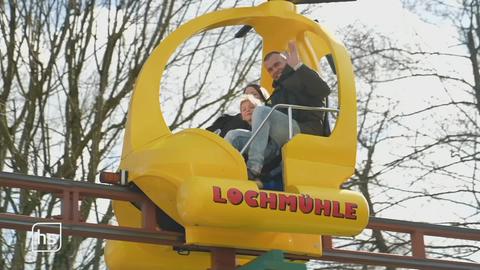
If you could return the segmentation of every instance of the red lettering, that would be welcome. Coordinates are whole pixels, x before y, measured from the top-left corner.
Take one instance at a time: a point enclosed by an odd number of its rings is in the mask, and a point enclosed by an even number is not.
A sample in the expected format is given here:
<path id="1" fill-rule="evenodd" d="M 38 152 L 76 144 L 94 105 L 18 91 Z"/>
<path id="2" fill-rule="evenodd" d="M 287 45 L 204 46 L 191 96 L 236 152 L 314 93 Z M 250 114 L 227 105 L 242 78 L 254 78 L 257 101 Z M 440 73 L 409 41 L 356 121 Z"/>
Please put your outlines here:
<path id="1" fill-rule="evenodd" d="M 342 212 L 341 214 L 340 207 L 340 203 L 337 201 L 333 201 L 333 212 L 332 216 L 338 218 L 344 218 L 344 214 Z"/>
<path id="2" fill-rule="evenodd" d="M 239 205 L 243 203 L 243 201 L 250 207 L 254 208 L 258 207 L 266 209 L 277 210 L 277 206 L 279 211 L 286 211 L 288 206 L 290 212 L 297 212 L 298 207 L 302 213 L 307 214 L 311 213 L 313 210 L 316 215 L 331 216 L 337 218 L 343 218 L 353 220 L 357 220 L 357 214 L 358 204 L 351 202 L 344 202 L 345 208 L 343 214 L 342 211 L 341 202 L 337 201 L 316 199 L 312 198 L 308 195 L 294 195 L 278 194 L 274 192 L 269 193 L 264 191 L 258 192 L 254 190 L 248 190 L 244 193 L 236 188 L 229 188 L 226 194 L 226 198 L 222 197 L 222 188 L 218 186 L 212 186 L 213 201 L 216 203 L 220 203 L 225 204 L 229 202 L 233 205 Z"/>
<path id="3" fill-rule="evenodd" d="M 311 198 L 307 195 L 301 195 L 299 198 L 299 207 L 302 212 L 306 214 L 312 212 L 313 208 L 313 199 Z"/>
<path id="4" fill-rule="evenodd" d="M 315 214 L 320 215 L 323 213 L 324 216 L 330 216 L 331 212 L 331 201 L 329 200 L 325 200 L 323 201 L 319 199 L 315 199 Z"/>
<path id="5" fill-rule="evenodd" d="M 267 208 L 267 204 L 270 204 L 270 209 L 275 210 L 277 207 L 277 197 L 276 193 L 271 193 L 267 194 L 266 192 L 260 192 L 260 207 L 263 208 Z"/>
<path id="6" fill-rule="evenodd" d="M 356 210 L 358 207 L 358 205 L 354 203 L 345 202 L 345 218 L 347 219 L 351 219 L 356 220 L 357 218 L 356 214 Z"/>
<path id="7" fill-rule="evenodd" d="M 227 192 L 227 197 L 231 204 L 235 205 L 239 205 L 240 204 L 243 202 L 243 195 L 241 191 L 235 188 L 230 188 Z"/>
<path id="8" fill-rule="evenodd" d="M 221 193 L 221 188 L 216 186 L 213 186 L 213 201 L 216 203 L 227 203 L 227 201 L 224 197 L 223 199 Z"/>
<path id="9" fill-rule="evenodd" d="M 249 190 L 245 192 L 245 201 L 248 206 L 253 207 L 258 207 L 259 205 L 257 200 L 255 199 L 258 197 L 259 193 L 253 190 Z"/>
<path id="10" fill-rule="evenodd" d="M 279 197 L 279 210 L 284 211 L 286 210 L 286 206 L 288 205 L 290 209 L 291 212 L 296 212 L 297 210 L 297 196 L 293 195 L 291 195 L 287 196 L 283 194 L 279 194 L 278 199 Z"/>

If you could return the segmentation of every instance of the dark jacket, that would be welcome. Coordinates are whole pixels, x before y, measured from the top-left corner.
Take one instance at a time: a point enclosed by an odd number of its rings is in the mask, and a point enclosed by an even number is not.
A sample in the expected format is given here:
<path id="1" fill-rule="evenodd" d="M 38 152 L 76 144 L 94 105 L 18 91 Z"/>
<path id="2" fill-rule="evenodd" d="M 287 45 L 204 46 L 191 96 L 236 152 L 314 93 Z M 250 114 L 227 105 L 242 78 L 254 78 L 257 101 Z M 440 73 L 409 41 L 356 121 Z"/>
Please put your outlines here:
<path id="1" fill-rule="evenodd" d="M 290 104 L 315 107 L 324 107 L 326 98 L 330 93 L 330 89 L 326 82 L 321 79 L 318 73 L 303 64 L 296 71 L 287 65 L 279 79 L 273 82 L 274 91 L 267 102 L 267 105 L 272 106 L 278 104 Z M 317 135 L 323 135 L 323 125 L 324 113 L 319 111 L 315 111 L 295 110 L 294 108 L 292 115 L 299 125 L 302 133 Z M 281 109 L 281 111 L 287 114 L 287 109 Z"/>
<path id="2" fill-rule="evenodd" d="M 228 131 L 235 129 L 244 129 L 251 130 L 251 126 L 245 121 L 241 119 L 241 114 L 238 114 L 234 116 L 226 114 L 225 114 L 221 116 L 216 120 L 214 122 L 211 126 L 206 128 L 206 129 L 210 131 L 218 134 L 222 137 L 224 137 Z"/>

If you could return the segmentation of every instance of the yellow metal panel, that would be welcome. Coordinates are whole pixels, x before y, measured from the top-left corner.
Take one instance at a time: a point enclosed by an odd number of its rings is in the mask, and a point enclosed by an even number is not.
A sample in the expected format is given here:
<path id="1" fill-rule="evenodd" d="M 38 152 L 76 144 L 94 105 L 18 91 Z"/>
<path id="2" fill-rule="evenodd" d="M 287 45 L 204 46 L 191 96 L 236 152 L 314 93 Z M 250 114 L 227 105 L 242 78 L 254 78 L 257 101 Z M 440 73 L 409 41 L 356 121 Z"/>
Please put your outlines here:
<path id="1" fill-rule="evenodd" d="M 259 190 L 253 182 L 249 181 L 242 182 L 233 180 L 214 178 L 195 177 L 183 183 L 178 192 L 177 200 L 178 212 L 184 225 L 207 227 L 220 227 L 255 232 L 280 232 L 314 234 L 343 235 L 350 236 L 360 233 L 368 222 L 368 208 L 367 203 L 363 196 L 353 191 L 308 186 L 292 187 L 293 193 Z"/>
<path id="2" fill-rule="evenodd" d="M 353 173 L 356 153 L 356 98 L 353 71 L 348 54 L 343 46 L 318 24 L 296 13 L 294 4 L 284 1 L 270 1 L 257 7 L 228 9 L 211 13 L 197 18 L 180 27 L 165 39 L 152 53 L 139 74 L 131 101 L 124 140 L 121 168 L 129 171 L 130 179 L 136 183 L 147 196 L 179 223 L 186 226 L 187 242 L 203 245 L 268 249 L 276 248 L 295 253 L 321 255 L 321 242 L 319 234 L 350 235 L 357 233 L 365 226 L 368 218 L 368 208 L 364 199 L 360 194 L 340 190 L 339 185 Z M 299 196 L 303 193 L 315 198 L 337 203 L 337 217 L 253 208 L 247 205 L 228 205 L 220 205 L 212 201 L 213 185 L 226 191 L 234 187 L 241 192 L 258 191 L 252 182 L 247 181 L 245 164 L 241 155 L 220 137 L 202 130 L 192 129 L 173 134 L 169 130 L 162 115 L 159 98 L 162 75 L 168 60 L 178 46 L 194 34 L 217 27 L 250 24 L 263 39 L 263 54 L 272 50 L 285 51 L 289 40 L 296 40 L 302 61 L 319 72 L 318 60 L 326 54 L 333 54 L 338 76 L 340 113 L 331 137 L 325 138 L 299 134 L 283 148 L 284 172 L 288 193 L 276 192 L 277 195 Z M 110 269 L 130 269 L 134 266 L 141 269 L 206 269 L 210 258 L 196 254 L 180 258 L 171 249 L 159 246 L 108 241 L 105 256 Z M 119 223 L 126 226 L 139 226 L 141 220 L 139 212 L 127 203 L 115 202 L 114 207 Z M 356 219 L 339 217 L 346 214 L 347 203 L 356 203 Z M 271 90 L 271 79 L 262 68 L 261 85 Z M 352 217 L 353 208 L 350 204 L 348 217 Z M 136 251 L 132 257 L 130 250 Z"/>
<path id="3" fill-rule="evenodd" d="M 350 177 L 354 171 L 356 156 L 356 95 L 353 71 L 349 55 L 343 45 L 334 40 L 326 31 L 322 32 L 330 43 L 331 52 L 334 59 L 337 72 L 339 95 L 339 100 L 340 112 L 337 119 L 335 127 L 330 137 L 319 137 L 301 134 L 297 136 L 283 147 L 284 167 L 285 165 L 284 177 L 286 182 L 286 186 L 293 185 L 313 185 L 339 188 L 340 184 Z M 321 48 L 314 47 L 317 51 L 317 55 L 322 55 Z M 315 182 L 314 176 L 320 176 L 323 180 Z"/>
<path id="4" fill-rule="evenodd" d="M 190 244 L 199 244 L 208 246 L 225 247 L 232 247 L 248 249 L 268 250 L 279 249 L 290 253 L 303 254 L 314 256 L 320 256 L 322 253 L 321 239 L 319 235 L 288 233 L 251 232 L 239 229 L 235 229 L 216 227 L 209 227 L 187 226 L 186 242 Z M 250 221 L 255 223 L 255 220 Z"/>
<path id="5" fill-rule="evenodd" d="M 136 228 L 140 228 L 142 225 L 142 219 L 141 212 L 136 208 L 129 202 L 117 201 L 113 201 L 113 209 L 116 216 L 117 222 L 123 226 Z"/>
<path id="6" fill-rule="evenodd" d="M 205 252 L 193 252 L 187 256 L 183 255 L 180 255 L 169 246 L 165 246 L 149 244 L 143 244 L 131 242 L 115 241 L 110 241 L 107 242 L 105 249 L 105 258 L 108 269 L 113 270 L 129 270 L 133 269 L 144 270 L 204 270 L 211 267 L 211 261 L 210 254 Z"/>
<path id="7" fill-rule="evenodd" d="M 129 176 L 142 191 L 158 206 L 178 222 L 182 223 L 177 214 L 176 203 L 177 190 L 183 181 L 193 176 L 220 177 L 247 181 L 246 167 L 242 157 L 230 144 L 213 133 L 198 129 L 188 129 L 175 134 L 162 137 L 158 142 L 150 143 L 149 147 L 135 152 L 122 161 L 123 168 L 129 171 Z"/>

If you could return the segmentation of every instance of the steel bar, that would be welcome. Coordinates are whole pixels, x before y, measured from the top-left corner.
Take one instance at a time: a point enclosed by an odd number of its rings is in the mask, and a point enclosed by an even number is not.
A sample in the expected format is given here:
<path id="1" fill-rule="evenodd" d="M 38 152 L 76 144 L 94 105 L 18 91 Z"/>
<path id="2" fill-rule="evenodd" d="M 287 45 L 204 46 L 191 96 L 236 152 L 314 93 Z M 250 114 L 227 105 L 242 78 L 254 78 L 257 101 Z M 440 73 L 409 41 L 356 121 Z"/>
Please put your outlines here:
<path id="1" fill-rule="evenodd" d="M 378 253 L 334 249 L 332 250 L 324 250 L 322 256 L 301 255 L 289 253 L 285 253 L 284 257 L 289 260 L 300 261 L 318 260 L 321 261 L 330 261 L 353 264 L 368 265 L 386 266 L 426 270 L 476 270 L 480 269 L 480 264 L 474 263 L 441 260 L 437 259 L 422 259 L 406 256 Z M 267 251 L 240 249 L 236 249 L 236 255 L 260 256 Z M 212 248 L 200 246 L 186 245 L 179 248 L 183 250 L 205 252 L 210 252 Z"/>
<path id="2" fill-rule="evenodd" d="M 185 245 L 184 234 L 154 230 L 150 220 L 143 220 L 146 224 L 151 224 L 147 228 L 133 228 L 100 224 L 94 224 L 84 223 L 73 209 L 75 206 L 78 212 L 78 201 L 83 196 L 89 196 L 122 200 L 127 201 L 131 200 L 149 203 L 149 199 L 140 193 L 136 193 L 124 187 L 116 187 L 85 182 L 21 175 L 1 172 L 0 177 L 0 186 L 15 187 L 28 189 L 41 190 L 63 195 L 62 214 L 61 219 L 48 219 L 12 214 L 0 213 L 0 228 L 8 228 L 18 230 L 29 231 L 36 222 L 62 222 L 62 232 L 67 235 L 74 235 L 104 239 L 141 242 L 174 246 L 183 250 L 212 252 L 213 247 L 205 247 Z M 417 222 L 405 221 L 371 217 L 367 228 L 374 230 L 401 232 L 412 234 L 412 248 L 414 248 L 414 242 L 418 242 L 418 251 L 413 251 L 413 256 L 408 256 L 337 249 L 333 247 L 332 238 L 328 236 L 323 236 L 323 257 L 289 254 L 284 255 L 287 259 L 298 260 L 308 260 L 312 259 L 371 265 L 377 265 L 418 269 L 452 269 L 467 270 L 480 269 L 480 263 L 461 262 L 424 258 L 424 249 L 423 236 L 433 236 L 480 241 L 480 230 L 474 229 L 454 227 Z M 260 255 L 265 251 L 236 249 L 234 253 L 240 255 L 249 255 L 256 256 Z M 151 206 L 145 206 L 145 212 L 151 212 Z M 42 231 L 49 232 L 49 228 L 42 227 Z M 51 232 L 55 233 L 55 228 L 50 228 Z M 232 257 L 230 253 L 229 257 L 230 263 Z"/>
<path id="3" fill-rule="evenodd" d="M 211 270 L 235 270 L 236 265 L 234 264 L 236 263 L 235 259 L 236 253 L 235 249 L 229 248 L 212 248 L 210 249 L 211 255 L 211 262 L 212 267 Z"/>
<path id="4" fill-rule="evenodd" d="M 156 209 L 156 205 L 151 201 L 149 200 L 143 202 L 141 207 L 142 215 L 142 224 L 143 228 L 153 230 L 157 227 Z"/>
<path id="5" fill-rule="evenodd" d="M 146 198 L 141 194 L 135 193 L 125 187 L 99 184 L 83 181 L 76 181 L 68 179 L 50 178 L 46 177 L 34 176 L 12 173 L 0 172 L 0 186 L 5 186 L 17 188 L 32 189 L 56 193 L 61 193 L 66 189 L 70 190 L 75 189 L 79 192 L 80 195 L 88 195 L 98 198 L 104 198 L 134 201 L 140 201 Z"/>
<path id="6" fill-rule="evenodd" d="M 73 207 L 71 209 L 72 213 L 72 221 L 75 222 L 80 222 L 80 218 L 79 203 L 79 194 L 77 191 L 73 191 L 71 194 L 71 198 L 72 202 L 71 206 Z"/>
<path id="7" fill-rule="evenodd" d="M 392 219 L 380 218 L 374 217 L 370 217 L 369 222 L 367 228 L 374 230 L 391 231 L 408 233 L 412 233 L 416 231 L 421 230 L 424 235 L 435 236 L 440 237 L 462 239 L 469 240 L 480 241 L 480 230 L 474 229 L 450 226 L 432 224 L 420 222 L 405 221 Z"/>
<path id="8" fill-rule="evenodd" d="M 62 219 L 69 220 L 73 219 L 72 218 L 72 210 L 71 212 L 72 207 L 71 192 L 67 189 L 65 190 L 63 190 L 61 204 L 61 213 Z"/>
<path id="9" fill-rule="evenodd" d="M 32 227 L 35 223 L 48 222 L 62 222 L 62 232 L 66 235 L 71 235 L 80 236 L 103 239 L 107 239 L 127 241 L 141 242 L 166 245 L 180 245 L 184 243 L 184 234 L 171 232 L 147 230 L 143 229 L 117 226 L 100 224 L 77 223 L 61 221 L 54 219 L 37 218 L 33 217 L 11 214 L 0 213 L 0 228 L 5 228 L 26 231 L 30 231 Z M 56 232 L 55 228 L 49 229 L 45 227 L 45 232 L 55 233 Z"/>
<path id="10" fill-rule="evenodd" d="M 270 111 L 260 124 L 258 128 L 254 131 L 252 135 L 244 146 L 241 150 L 240 152 L 243 156 L 243 154 L 251 143 L 258 133 L 263 127 L 269 118 L 273 111 L 279 108 L 288 108 L 289 110 L 294 109 L 313 111 L 335 112 L 338 113 L 339 111 L 340 110 L 331 108 L 323 107 L 313 107 L 297 105 L 287 104 L 277 104 L 272 107 Z M 292 124 L 290 122 L 289 124 L 289 128 L 291 128 Z"/>
<path id="11" fill-rule="evenodd" d="M 288 107 L 288 117 L 289 133 L 289 140 L 291 140 L 293 136 L 293 120 L 292 111 L 292 107 Z"/>
<path id="12" fill-rule="evenodd" d="M 412 256 L 416 258 L 426 258 L 425 244 L 424 239 L 424 235 L 421 231 L 417 231 L 413 233 L 412 232 L 411 236 Z"/>
<path id="13" fill-rule="evenodd" d="M 316 259 L 322 260 L 369 265 L 374 265 L 407 268 L 427 270 L 434 270 L 432 269 L 441 270 L 476 270 L 480 269 L 480 264 L 449 261 L 434 259 L 423 259 L 406 256 L 366 252 L 342 250 L 335 250 L 331 251 L 324 251 L 322 257 Z M 288 258 L 294 259 L 296 256 L 285 256 Z"/>

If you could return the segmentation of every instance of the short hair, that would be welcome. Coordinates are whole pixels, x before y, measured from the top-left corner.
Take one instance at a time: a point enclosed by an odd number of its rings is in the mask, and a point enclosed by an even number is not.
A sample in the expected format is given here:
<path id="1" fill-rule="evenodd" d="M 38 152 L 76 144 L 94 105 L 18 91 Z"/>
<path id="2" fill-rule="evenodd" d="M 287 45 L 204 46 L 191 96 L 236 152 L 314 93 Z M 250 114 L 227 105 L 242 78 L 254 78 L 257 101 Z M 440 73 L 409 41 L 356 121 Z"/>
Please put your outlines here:
<path id="1" fill-rule="evenodd" d="M 268 53 L 264 56 L 263 62 L 267 61 L 270 57 L 276 54 L 281 55 L 282 53 L 278 51 L 272 51 Z"/>
<path id="2" fill-rule="evenodd" d="M 241 100 L 240 105 L 240 109 L 244 103 L 247 102 L 251 102 L 251 100 L 247 98 L 245 98 Z"/>
<path id="3" fill-rule="evenodd" d="M 253 100 L 247 97 L 243 99 L 242 99 L 239 105 L 241 106 L 239 106 L 240 110 L 241 113 L 242 109 L 242 105 L 247 102 L 249 102 L 255 106 L 259 105 L 255 103 L 254 100 L 252 101 Z"/>

